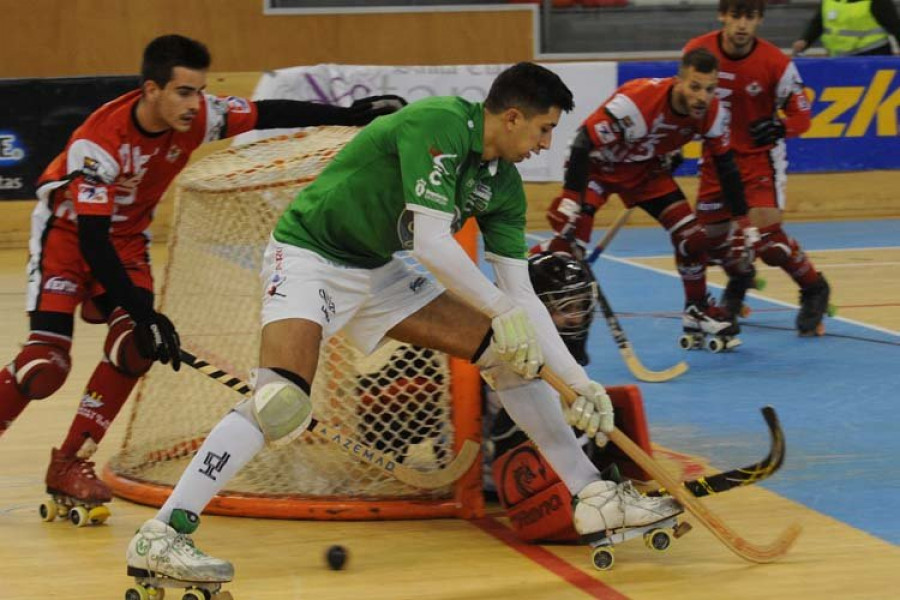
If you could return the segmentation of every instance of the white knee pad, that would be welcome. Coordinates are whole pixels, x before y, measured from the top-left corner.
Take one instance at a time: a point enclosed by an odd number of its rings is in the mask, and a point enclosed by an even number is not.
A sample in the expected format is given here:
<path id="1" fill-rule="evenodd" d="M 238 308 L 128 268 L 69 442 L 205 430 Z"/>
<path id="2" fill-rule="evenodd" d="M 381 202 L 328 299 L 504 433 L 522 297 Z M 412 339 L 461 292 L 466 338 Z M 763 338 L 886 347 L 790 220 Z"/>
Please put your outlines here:
<path id="1" fill-rule="evenodd" d="M 252 418 L 262 432 L 267 443 L 277 446 L 286 445 L 301 435 L 308 427 L 312 418 L 312 404 L 308 394 L 297 385 L 269 369 L 260 369 L 257 374 L 254 395 L 235 409 L 239 412 Z"/>

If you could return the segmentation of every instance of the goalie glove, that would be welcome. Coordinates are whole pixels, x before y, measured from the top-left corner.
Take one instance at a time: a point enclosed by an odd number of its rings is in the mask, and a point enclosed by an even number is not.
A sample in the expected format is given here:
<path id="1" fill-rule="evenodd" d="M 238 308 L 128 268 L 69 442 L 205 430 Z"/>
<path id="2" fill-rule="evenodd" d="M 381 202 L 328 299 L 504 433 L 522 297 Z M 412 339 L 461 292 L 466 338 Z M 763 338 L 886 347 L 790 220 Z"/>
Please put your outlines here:
<path id="1" fill-rule="evenodd" d="M 134 337 L 139 354 L 145 359 L 158 361 L 162 364 L 170 364 L 174 371 L 178 371 L 181 365 L 180 344 L 180 338 L 173 323 L 164 314 L 151 310 L 148 316 L 144 316 L 139 320 L 135 319 Z"/>
<path id="2" fill-rule="evenodd" d="M 396 95 L 382 95 L 362 98 L 355 101 L 350 107 L 352 124 L 357 125 L 363 125 L 367 124 L 378 117 L 396 112 L 408 104 L 404 98 Z"/>
<path id="3" fill-rule="evenodd" d="M 751 138 L 756 146 L 764 146 L 774 144 L 780 139 L 784 138 L 786 134 L 786 128 L 783 122 L 777 117 L 766 117 L 752 122 L 749 130 Z"/>
<path id="4" fill-rule="evenodd" d="M 568 424 L 582 431 L 590 437 L 594 437 L 598 446 L 604 446 L 608 441 L 607 434 L 614 430 L 614 413 L 611 400 L 603 386 L 596 382 L 590 381 L 585 384 L 573 387 L 578 396 L 569 408 L 566 414 L 566 419 Z"/>
<path id="5" fill-rule="evenodd" d="M 509 364 L 513 371 L 527 379 L 535 378 L 543 364 L 543 355 L 533 326 L 525 310 L 520 307 L 515 307 L 493 318 L 492 323 L 492 346 L 500 359 Z"/>

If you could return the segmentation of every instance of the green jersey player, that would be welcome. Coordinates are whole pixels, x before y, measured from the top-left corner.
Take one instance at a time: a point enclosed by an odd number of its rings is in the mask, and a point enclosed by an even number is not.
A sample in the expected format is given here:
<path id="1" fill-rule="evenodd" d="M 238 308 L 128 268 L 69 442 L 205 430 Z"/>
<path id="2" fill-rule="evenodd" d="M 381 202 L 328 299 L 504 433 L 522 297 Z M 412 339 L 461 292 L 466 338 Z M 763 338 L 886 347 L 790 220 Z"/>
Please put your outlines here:
<path id="1" fill-rule="evenodd" d="M 264 257 L 261 349 L 253 396 L 230 412 L 211 432 L 159 513 L 140 528 L 128 548 L 129 571 L 192 581 L 229 581 L 234 573 L 230 562 L 205 555 L 185 540 L 209 500 L 266 444 L 284 444 L 302 434 L 311 419 L 310 389 L 323 340 L 341 331 L 364 352 L 372 352 L 387 337 L 472 360 L 495 390 L 506 411 L 533 440 L 576 498 L 575 527 L 584 534 L 644 525 L 673 517 L 682 508 L 669 498 L 643 498 L 627 486 L 604 481 L 578 445 L 570 424 L 598 437 L 614 427 L 611 403 L 602 385 L 591 380 L 567 350 L 529 278 L 525 238 L 526 198 L 515 164 L 548 148 L 561 113 L 574 107 L 571 92 L 553 72 L 532 63 L 520 63 L 503 71 L 495 80 L 483 105 L 458 98 L 432 98 L 416 102 L 362 130 L 294 201 L 277 224 Z M 470 216 L 477 220 L 498 285 L 494 285 L 468 257 L 451 235 Z M 581 395 L 565 415 L 548 386 L 535 377 L 544 362 Z M 424 278 L 393 254 L 405 248 L 434 275 L 436 283 Z M 203 462 L 228 455 L 213 474 Z"/>

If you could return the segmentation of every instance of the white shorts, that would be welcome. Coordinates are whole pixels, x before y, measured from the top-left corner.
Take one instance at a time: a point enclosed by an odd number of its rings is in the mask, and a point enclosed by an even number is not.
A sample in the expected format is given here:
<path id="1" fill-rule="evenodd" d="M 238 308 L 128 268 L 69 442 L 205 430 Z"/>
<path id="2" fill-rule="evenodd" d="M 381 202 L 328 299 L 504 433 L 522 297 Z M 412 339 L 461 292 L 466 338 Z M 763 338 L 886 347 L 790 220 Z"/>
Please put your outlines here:
<path id="1" fill-rule="evenodd" d="M 261 320 L 263 326 L 274 321 L 296 318 L 309 320 L 320 324 L 323 329 L 323 339 L 327 339 L 340 331 L 365 354 L 370 354 L 383 342 L 387 331 L 437 298 L 445 290 L 442 286 L 414 270 L 412 266 L 397 258 L 381 267 L 373 269 L 354 268 L 334 263 L 312 251 L 278 242 L 271 237 L 263 258 L 261 273 L 263 288 Z"/>

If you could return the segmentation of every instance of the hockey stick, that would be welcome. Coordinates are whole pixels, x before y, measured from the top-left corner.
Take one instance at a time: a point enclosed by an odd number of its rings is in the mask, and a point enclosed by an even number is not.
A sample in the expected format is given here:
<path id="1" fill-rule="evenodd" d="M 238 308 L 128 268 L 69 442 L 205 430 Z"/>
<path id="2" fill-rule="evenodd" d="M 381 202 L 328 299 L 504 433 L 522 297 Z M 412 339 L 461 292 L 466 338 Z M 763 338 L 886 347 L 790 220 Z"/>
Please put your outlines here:
<path id="1" fill-rule="evenodd" d="M 595 245 L 587 259 L 588 264 L 593 264 L 610 243 L 621 228 L 625 225 L 629 218 L 633 208 L 625 208 L 609 227 L 600 241 Z"/>
<path id="2" fill-rule="evenodd" d="M 656 480 L 674 498 L 727 547 L 734 553 L 747 561 L 759 563 L 771 563 L 785 554 L 795 542 L 801 531 L 801 527 L 796 524 L 791 525 L 771 544 L 764 546 L 753 544 L 741 536 L 685 489 L 682 484 L 673 478 L 635 443 L 616 428 L 607 437 Z M 559 393 L 562 400 L 568 405 L 577 398 L 577 394 L 551 370 L 544 365 L 540 376 Z"/>
<path id="3" fill-rule="evenodd" d="M 437 489 L 452 484 L 466 473 L 475 461 L 479 453 L 480 445 L 466 438 L 454 459 L 444 468 L 428 472 L 413 469 L 398 463 L 392 455 L 380 452 L 340 428 L 328 426 L 313 418 L 307 429 L 352 458 L 375 467 L 404 483 L 417 488 L 426 489 Z M 250 386 L 239 378 L 217 368 L 206 361 L 182 349 L 181 354 L 182 361 L 196 370 L 247 397 L 251 391 Z"/>
<path id="4" fill-rule="evenodd" d="M 645 367 L 637 357 L 619 321 L 602 291 L 598 282 L 596 288 L 598 302 L 609 329 L 619 349 L 620 354 L 629 370 L 637 379 L 647 382 L 664 382 L 675 378 L 687 371 L 688 367 L 687 363 L 682 361 L 662 371 L 654 371 Z"/>
<path id="5" fill-rule="evenodd" d="M 751 485 L 768 478 L 781 468 L 785 455 L 785 438 L 777 415 L 772 407 L 767 406 L 762 409 L 763 416 L 769 429 L 771 443 L 769 454 L 762 461 L 743 467 L 734 469 L 714 475 L 683 482 L 683 486 L 697 498 L 729 491 L 735 488 Z M 659 496 L 668 494 L 663 488 L 653 491 L 647 492 L 646 496 Z"/>

